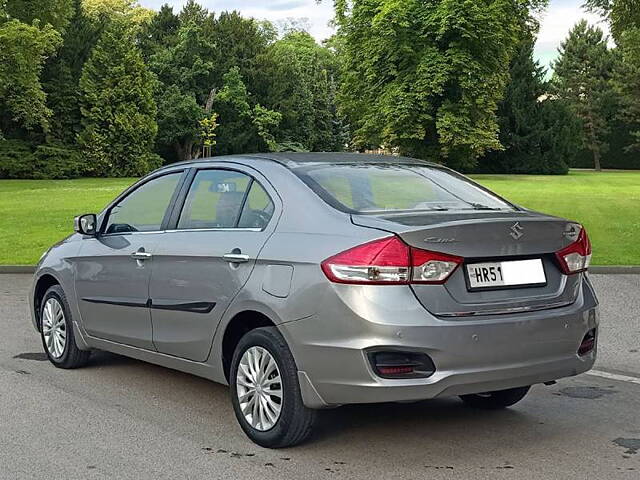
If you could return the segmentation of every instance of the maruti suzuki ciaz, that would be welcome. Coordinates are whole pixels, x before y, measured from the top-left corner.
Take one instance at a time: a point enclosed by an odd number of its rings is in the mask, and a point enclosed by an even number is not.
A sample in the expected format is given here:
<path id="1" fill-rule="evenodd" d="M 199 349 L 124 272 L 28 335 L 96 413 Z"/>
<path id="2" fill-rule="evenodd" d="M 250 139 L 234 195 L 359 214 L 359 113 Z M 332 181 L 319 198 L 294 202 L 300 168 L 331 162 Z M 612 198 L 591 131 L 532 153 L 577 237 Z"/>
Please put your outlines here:
<path id="1" fill-rule="evenodd" d="M 521 400 L 532 386 L 589 371 L 595 361 L 599 305 L 587 274 L 592 249 L 585 229 L 576 222 L 529 211 L 504 199 L 446 167 L 410 158 L 340 153 L 285 153 L 240 155 L 195 160 L 162 167 L 127 189 L 99 214 L 86 214 L 75 218 L 75 233 L 48 250 L 39 262 L 30 297 L 33 321 L 49 359 L 58 368 L 77 368 L 86 363 L 93 348 L 113 352 L 229 384 L 232 404 L 241 428 L 256 444 L 274 448 L 295 445 L 309 436 L 318 409 L 358 403 L 414 401 L 455 395 L 474 408 L 505 408 Z"/>

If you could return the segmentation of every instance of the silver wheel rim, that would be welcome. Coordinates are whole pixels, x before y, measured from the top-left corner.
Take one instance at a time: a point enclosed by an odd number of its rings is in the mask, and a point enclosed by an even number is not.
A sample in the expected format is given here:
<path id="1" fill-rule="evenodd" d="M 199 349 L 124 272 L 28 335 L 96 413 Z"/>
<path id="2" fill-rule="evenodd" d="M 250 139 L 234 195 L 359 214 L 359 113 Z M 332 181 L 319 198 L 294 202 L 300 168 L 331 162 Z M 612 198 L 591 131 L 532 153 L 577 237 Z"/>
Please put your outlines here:
<path id="1" fill-rule="evenodd" d="M 56 359 L 61 357 L 65 349 L 67 334 L 64 312 L 61 305 L 57 299 L 53 298 L 49 298 L 44 305 L 42 317 L 42 331 L 46 347 L 50 355 Z"/>
<path id="2" fill-rule="evenodd" d="M 258 346 L 253 346 L 244 352 L 238 367 L 236 377 L 236 390 L 241 412 L 246 421 L 254 428 L 260 431 L 266 431 L 272 428 L 277 422 L 281 412 L 283 397 L 281 377 L 276 361 L 266 349 Z"/>

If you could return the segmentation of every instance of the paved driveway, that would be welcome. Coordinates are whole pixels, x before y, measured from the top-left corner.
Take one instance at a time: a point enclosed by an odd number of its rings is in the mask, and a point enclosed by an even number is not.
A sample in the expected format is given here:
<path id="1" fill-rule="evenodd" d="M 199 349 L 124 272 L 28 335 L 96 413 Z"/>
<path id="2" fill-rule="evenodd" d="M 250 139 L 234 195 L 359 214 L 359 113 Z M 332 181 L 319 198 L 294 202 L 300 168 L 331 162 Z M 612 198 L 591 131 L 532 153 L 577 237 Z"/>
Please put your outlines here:
<path id="1" fill-rule="evenodd" d="M 192 376 L 110 354 L 96 354 L 87 368 L 71 371 L 55 369 L 44 360 L 39 340 L 29 321 L 25 297 L 31 277 L 27 275 L 0 275 L 0 479 L 170 478 L 349 479 L 579 479 L 639 479 L 640 472 L 640 276 L 592 276 L 602 303 L 603 321 L 597 374 L 563 380 L 553 387 L 536 386 L 525 400 L 510 410 L 484 413 L 466 408 L 455 398 L 416 403 L 349 407 L 323 412 L 317 434 L 305 446 L 272 452 L 249 443 L 235 423 L 226 388 Z"/>

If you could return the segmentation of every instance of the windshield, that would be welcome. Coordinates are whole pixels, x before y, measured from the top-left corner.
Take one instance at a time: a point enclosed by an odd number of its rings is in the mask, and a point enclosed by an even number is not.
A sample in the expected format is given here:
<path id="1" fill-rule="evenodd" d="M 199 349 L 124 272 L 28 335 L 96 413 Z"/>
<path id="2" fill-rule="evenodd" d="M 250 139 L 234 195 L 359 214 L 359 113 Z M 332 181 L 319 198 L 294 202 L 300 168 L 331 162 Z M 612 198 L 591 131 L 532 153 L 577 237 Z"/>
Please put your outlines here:
<path id="1" fill-rule="evenodd" d="M 470 210 L 514 210 L 513 206 L 462 176 L 447 169 L 420 165 L 404 164 L 391 164 L 356 163 L 352 164 L 319 164 L 293 169 L 298 176 L 329 204 L 345 212 L 371 214 L 387 212 Z"/>

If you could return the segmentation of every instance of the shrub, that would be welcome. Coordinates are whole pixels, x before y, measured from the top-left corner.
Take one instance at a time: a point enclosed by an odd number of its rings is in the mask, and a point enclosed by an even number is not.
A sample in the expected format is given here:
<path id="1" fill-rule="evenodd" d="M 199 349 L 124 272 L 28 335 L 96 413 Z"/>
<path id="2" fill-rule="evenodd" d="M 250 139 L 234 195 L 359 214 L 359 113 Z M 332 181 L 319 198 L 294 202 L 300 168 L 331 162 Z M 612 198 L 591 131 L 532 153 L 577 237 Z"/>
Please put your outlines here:
<path id="1" fill-rule="evenodd" d="M 78 177 L 84 173 L 83 161 L 78 151 L 63 145 L 39 145 L 34 149 L 30 143 L 19 140 L 6 140 L 0 142 L 0 178 L 17 179 L 65 179 Z"/>
<path id="2" fill-rule="evenodd" d="M 34 159 L 30 144 L 20 140 L 5 140 L 0 142 L 0 179 L 28 178 L 32 172 L 34 164 Z"/>
<path id="3" fill-rule="evenodd" d="M 84 173 L 84 163 L 81 154 L 76 150 L 60 145 L 40 145 L 35 149 L 34 156 L 34 169 L 32 178 L 37 179 L 63 179 L 76 178 L 80 176 Z"/>

